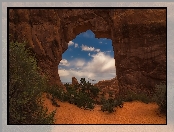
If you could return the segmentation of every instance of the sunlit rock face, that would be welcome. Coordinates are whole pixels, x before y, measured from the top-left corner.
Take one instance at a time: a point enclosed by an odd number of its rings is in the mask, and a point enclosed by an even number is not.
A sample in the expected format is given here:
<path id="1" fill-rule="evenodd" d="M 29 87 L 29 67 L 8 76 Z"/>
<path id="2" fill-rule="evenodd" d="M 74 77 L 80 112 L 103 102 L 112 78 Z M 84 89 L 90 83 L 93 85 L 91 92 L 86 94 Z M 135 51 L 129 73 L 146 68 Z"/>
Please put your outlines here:
<path id="1" fill-rule="evenodd" d="M 38 65 L 42 70 L 43 74 L 47 75 L 51 84 L 62 84 L 58 73 L 58 66 L 62 58 L 62 54 L 67 50 L 69 41 L 73 40 L 77 35 L 89 29 L 95 33 L 96 38 L 107 38 L 112 40 L 115 62 L 117 79 L 120 93 L 124 93 L 127 88 L 129 88 L 135 91 L 140 89 L 153 91 L 155 84 L 166 80 L 166 10 L 148 9 L 73 9 L 11 9 L 9 12 L 9 34 L 11 34 L 10 40 L 21 42 L 26 41 L 36 55 Z"/>

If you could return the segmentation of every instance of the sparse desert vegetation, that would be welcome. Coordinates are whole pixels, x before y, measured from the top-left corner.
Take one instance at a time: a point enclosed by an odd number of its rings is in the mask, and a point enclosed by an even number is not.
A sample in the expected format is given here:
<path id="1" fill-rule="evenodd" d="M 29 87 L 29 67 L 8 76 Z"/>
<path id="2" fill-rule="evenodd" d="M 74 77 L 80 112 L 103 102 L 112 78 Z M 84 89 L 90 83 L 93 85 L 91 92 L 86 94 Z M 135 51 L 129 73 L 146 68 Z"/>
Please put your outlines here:
<path id="1" fill-rule="evenodd" d="M 37 66 L 37 63 L 34 56 L 32 55 L 31 54 L 29 50 L 25 48 L 25 44 L 27 43 L 23 43 L 11 42 L 9 46 L 9 81 L 8 98 L 9 102 L 8 103 L 9 108 L 8 111 L 8 123 L 11 124 L 53 124 L 54 122 L 54 116 L 56 111 L 53 111 L 49 114 L 47 113 L 48 109 L 44 108 L 42 104 L 43 102 L 40 97 L 41 97 L 43 93 L 48 87 L 47 83 L 46 78 L 45 78 L 39 74 L 39 70 Z"/>
<path id="2" fill-rule="evenodd" d="M 58 86 L 48 86 L 46 77 L 40 75 L 35 58 L 26 47 L 24 43 L 11 42 L 9 48 L 9 89 L 8 93 L 9 97 L 9 114 L 9 124 L 52 124 L 57 123 L 61 124 L 86 123 L 90 124 L 95 123 L 99 124 L 106 123 L 103 119 L 107 119 L 107 123 L 115 123 L 119 124 L 123 123 L 116 117 L 120 117 L 119 113 L 123 113 L 120 111 L 125 111 L 124 107 L 125 108 L 131 107 L 132 111 L 126 110 L 130 116 L 126 116 L 131 118 L 131 114 L 136 114 L 135 110 L 139 116 L 141 115 L 138 111 L 138 106 L 133 106 L 136 101 L 140 101 L 136 104 L 140 106 L 140 102 L 142 103 L 140 111 L 142 110 L 142 106 L 145 107 L 144 109 L 151 113 L 148 117 L 156 120 L 145 121 L 145 115 L 149 114 L 145 112 L 139 121 L 138 116 L 134 123 L 132 119 L 128 118 L 123 122 L 127 124 L 130 123 L 134 124 L 135 123 L 139 124 L 144 122 L 145 123 L 150 123 L 154 124 L 158 122 L 157 120 L 159 119 L 159 123 L 166 124 L 165 115 L 161 118 L 155 115 L 154 111 L 159 107 L 160 112 L 166 114 L 166 84 L 161 84 L 157 85 L 155 91 L 153 98 L 149 98 L 144 94 L 136 94 L 129 91 L 128 92 L 127 96 L 117 95 L 115 99 L 111 98 L 107 99 L 104 97 L 101 98 L 101 102 L 99 104 L 96 100 L 100 91 L 100 89 L 86 81 L 84 78 L 81 78 L 80 83 L 75 85 L 65 84 L 66 90 L 64 90 Z M 80 116 L 81 120 L 75 121 L 70 113 L 74 114 L 74 119 L 76 119 L 76 116 Z M 92 121 L 94 117 L 98 121 L 90 122 L 89 116 Z M 46 94 L 45 98 L 41 97 Z M 150 115 L 156 116 L 151 118 Z M 143 105 L 142 102 L 147 103 Z M 152 110 L 151 112 L 148 108 Z M 110 115 L 107 117 L 108 113 Z"/>

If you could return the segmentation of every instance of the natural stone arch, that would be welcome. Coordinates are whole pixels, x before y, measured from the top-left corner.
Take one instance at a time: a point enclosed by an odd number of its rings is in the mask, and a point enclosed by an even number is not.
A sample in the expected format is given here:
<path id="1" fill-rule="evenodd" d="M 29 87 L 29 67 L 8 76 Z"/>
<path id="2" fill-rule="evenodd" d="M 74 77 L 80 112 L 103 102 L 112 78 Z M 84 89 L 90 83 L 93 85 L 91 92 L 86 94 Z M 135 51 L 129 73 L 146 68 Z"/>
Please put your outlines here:
<path id="1" fill-rule="evenodd" d="M 124 92 L 128 88 L 134 88 L 135 92 L 140 86 L 145 90 L 149 88 L 153 88 L 155 84 L 162 81 L 166 82 L 166 13 L 166 9 L 142 9 L 144 10 L 136 9 L 67 9 L 29 9 L 25 10 L 21 9 L 9 9 L 9 33 L 12 34 L 11 40 L 21 42 L 28 40 L 29 45 L 36 54 L 36 58 L 38 61 L 38 65 L 49 78 L 51 84 L 61 84 L 60 79 L 57 73 L 58 69 L 58 65 L 62 58 L 61 55 L 65 52 L 68 47 L 68 42 L 74 38 L 78 33 L 87 28 L 90 28 L 95 34 L 98 39 L 104 37 L 112 39 L 112 41 L 114 52 L 115 63 L 117 67 L 116 73 L 119 83 L 120 91 Z M 102 24 L 100 23 L 102 19 Z"/>

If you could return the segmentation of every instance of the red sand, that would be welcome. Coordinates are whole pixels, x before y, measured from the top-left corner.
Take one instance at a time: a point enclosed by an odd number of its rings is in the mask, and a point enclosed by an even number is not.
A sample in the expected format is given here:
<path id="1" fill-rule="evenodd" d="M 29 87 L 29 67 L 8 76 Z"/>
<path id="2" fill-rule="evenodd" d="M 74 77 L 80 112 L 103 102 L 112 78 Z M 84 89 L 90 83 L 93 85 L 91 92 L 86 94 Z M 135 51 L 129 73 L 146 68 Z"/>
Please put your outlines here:
<path id="1" fill-rule="evenodd" d="M 158 109 L 158 105 L 155 103 L 151 103 L 147 104 L 137 101 L 129 102 L 125 102 L 123 106 L 123 108 L 116 108 L 116 112 L 111 113 L 105 112 L 100 111 L 101 106 L 98 105 L 97 104 L 93 110 L 85 110 L 81 109 L 74 105 L 67 102 L 62 102 L 57 100 L 57 101 L 60 106 L 61 107 L 56 107 L 52 105 L 51 100 L 47 99 L 44 95 L 43 100 L 44 98 L 44 106 L 46 106 L 47 107 L 49 112 L 50 112 L 56 109 L 55 122 L 55 124 L 166 124 L 166 116 L 164 116 L 157 114 Z"/>

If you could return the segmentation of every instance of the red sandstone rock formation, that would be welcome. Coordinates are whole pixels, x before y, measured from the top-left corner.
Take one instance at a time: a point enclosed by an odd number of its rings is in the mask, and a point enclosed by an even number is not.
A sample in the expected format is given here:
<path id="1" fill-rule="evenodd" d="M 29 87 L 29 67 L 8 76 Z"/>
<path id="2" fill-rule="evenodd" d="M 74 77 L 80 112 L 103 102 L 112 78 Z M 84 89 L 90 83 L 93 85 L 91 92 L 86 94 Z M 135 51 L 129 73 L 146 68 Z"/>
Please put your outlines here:
<path id="1" fill-rule="evenodd" d="M 76 78 L 74 77 L 72 77 L 72 85 L 74 85 L 79 84 Z"/>
<path id="2" fill-rule="evenodd" d="M 119 90 L 117 77 L 114 78 L 110 80 L 99 81 L 99 82 L 94 85 L 95 86 L 99 88 L 101 92 L 99 94 L 99 98 L 103 97 L 102 96 L 103 93 L 104 95 L 104 96 L 107 100 L 109 98 L 109 94 L 112 94 L 112 98 L 115 98 L 115 95 L 118 94 Z"/>
<path id="3" fill-rule="evenodd" d="M 59 63 L 62 58 L 62 54 L 68 49 L 68 42 L 75 38 L 76 35 L 89 29 L 91 29 L 95 34 L 96 38 L 107 38 L 112 39 L 116 69 L 116 73 L 121 94 L 128 88 L 128 86 L 132 87 L 153 90 L 155 84 L 166 80 L 166 9 L 9 9 L 9 34 L 12 34 L 11 40 L 20 42 L 27 41 L 29 46 L 32 47 L 33 52 L 36 53 L 36 58 L 39 66 L 42 70 L 43 73 L 47 75 L 51 83 L 61 84 L 60 78 L 57 72 Z"/>

